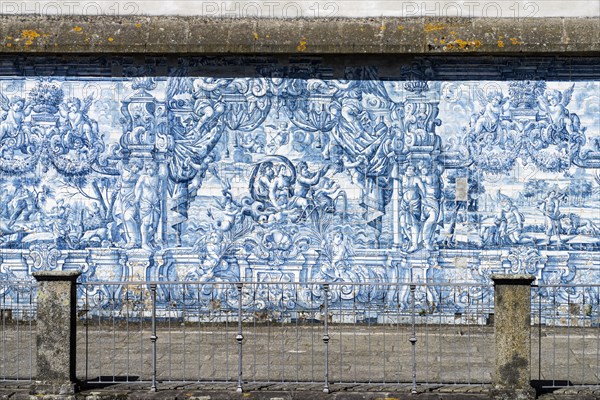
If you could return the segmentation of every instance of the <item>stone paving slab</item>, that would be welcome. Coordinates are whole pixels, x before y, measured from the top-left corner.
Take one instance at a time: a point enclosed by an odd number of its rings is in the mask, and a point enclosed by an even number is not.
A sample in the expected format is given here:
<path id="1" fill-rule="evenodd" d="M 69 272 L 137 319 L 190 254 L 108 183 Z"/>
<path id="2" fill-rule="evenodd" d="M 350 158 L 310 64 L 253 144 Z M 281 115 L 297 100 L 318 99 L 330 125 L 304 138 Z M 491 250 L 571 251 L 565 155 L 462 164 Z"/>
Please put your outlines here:
<path id="1" fill-rule="evenodd" d="M 315 384 L 283 384 L 248 385 L 244 393 L 236 393 L 235 385 L 225 384 L 212 384 L 164 385 L 156 392 L 149 391 L 146 384 L 124 384 L 104 385 L 104 387 L 85 388 L 79 393 L 73 396 L 29 396 L 28 383 L 20 382 L 2 382 L 0 386 L 0 399 L 23 400 L 154 400 L 180 399 L 185 400 L 220 400 L 229 399 L 270 400 L 413 400 L 428 400 L 489 399 L 490 385 L 419 385 L 417 394 L 410 394 L 411 384 L 392 385 L 344 384 L 334 384 L 330 386 L 331 392 L 327 394 L 322 392 L 322 386 Z M 600 399 L 600 387 L 569 387 L 553 390 L 545 388 L 546 392 L 538 395 L 539 400 L 585 400 Z"/>

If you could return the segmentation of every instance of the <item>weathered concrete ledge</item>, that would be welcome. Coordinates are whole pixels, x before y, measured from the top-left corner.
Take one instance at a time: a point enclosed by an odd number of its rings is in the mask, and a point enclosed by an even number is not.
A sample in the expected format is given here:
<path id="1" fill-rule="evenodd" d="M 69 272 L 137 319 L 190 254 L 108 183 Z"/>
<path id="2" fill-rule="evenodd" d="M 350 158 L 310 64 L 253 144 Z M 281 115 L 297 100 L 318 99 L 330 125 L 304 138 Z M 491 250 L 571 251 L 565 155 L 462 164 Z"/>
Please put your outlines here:
<path id="1" fill-rule="evenodd" d="M 0 53 L 134 53 L 253 54 L 436 54 L 474 53 L 483 54 L 556 53 L 579 55 L 597 55 L 600 50 L 600 18 L 398 18 L 393 17 L 373 18 L 297 19 L 229 19 L 200 17 L 96 16 L 34 16 L 0 15 Z"/>

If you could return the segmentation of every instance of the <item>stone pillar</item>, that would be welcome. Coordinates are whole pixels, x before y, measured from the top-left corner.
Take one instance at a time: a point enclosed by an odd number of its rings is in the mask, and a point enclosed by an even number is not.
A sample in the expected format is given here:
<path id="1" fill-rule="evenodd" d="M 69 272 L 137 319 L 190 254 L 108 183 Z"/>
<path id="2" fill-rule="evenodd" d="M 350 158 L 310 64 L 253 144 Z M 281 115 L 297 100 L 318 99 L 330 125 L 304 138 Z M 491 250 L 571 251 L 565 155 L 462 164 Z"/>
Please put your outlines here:
<path id="1" fill-rule="evenodd" d="M 36 381 L 32 387 L 32 394 L 66 395 L 75 393 L 78 388 L 76 380 L 76 287 L 75 282 L 82 273 L 78 271 L 40 271 L 32 274 L 38 282 L 37 311 L 37 335 L 36 339 L 38 372 Z"/>
<path id="2" fill-rule="evenodd" d="M 495 274 L 491 277 L 494 282 L 495 288 L 495 321 L 494 325 L 496 361 L 493 379 L 492 398 L 507 400 L 534 399 L 536 394 L 530 383 L 530 336 L 531 330 L 530 326 L 531 320 L 531 284 L 535 279 L 534 275 L 518 274 L 511 275 Z"/>

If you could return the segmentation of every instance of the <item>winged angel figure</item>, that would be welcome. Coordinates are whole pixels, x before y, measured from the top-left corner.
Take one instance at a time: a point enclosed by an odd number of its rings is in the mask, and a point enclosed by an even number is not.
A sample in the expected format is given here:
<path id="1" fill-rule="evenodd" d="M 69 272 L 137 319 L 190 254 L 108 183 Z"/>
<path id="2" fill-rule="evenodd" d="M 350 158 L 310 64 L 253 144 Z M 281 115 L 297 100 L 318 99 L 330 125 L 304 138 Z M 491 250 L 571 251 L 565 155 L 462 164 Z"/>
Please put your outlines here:
<path id="1" fill-rule="evenodd" d="M 31 114 L 33 104 L 21 97 L 16 96 L 9 100 L 4 94 L 0 93 L 0 106 L 3 111 L 0 120 L 0 143 L 7 138 L 12 138 L 16 140 L 15 147 L 17 148 L 21 147 L 25 142 L 26 137 L 22 131 L 22 126 L 25 118 Z"/>
<path id="2" fill-rule="evenodd" d="M 474 129 L 475 138 L 481 141 L 490 142 L 495 144 L 500 138 L 498 133 L 501 117 L 508 109 L 510 105 L 508 97 L 504 97 L 502 92 L 492 91 L 486 95 L 481 88 L 477 88 L 475 92 L 478 101 L 483 107 L 478 114 L 474 114 L 472 118 L 471 125 Z"/>
<path id="3" fill-rule="evenodd" d="M 70 148 L 73 143 L 79 140 L 90 148 L 93 146 L 94 138 L 98 131 L 97 123 L 89 118 L 87 114 L 94 99 L 92 94 L 84 98 L 83 105 L 80 99 L 76 98 L 71 98 L 60 106 L 60 114 L 64 121 L 62 125 L 63 141 L 64 148 Z"/>
<path id="4" fill-rule="evenodd" d="M 570 114 L 566 106 L 570 103 L 574 88 L 574 84 L 563 92 L 555 89 L 545 91 L 544 95 L 538 97 L 538 102 L 540 109 L 546 113 L 546 119 L 549 124 L 544 132 L 546 141 L 552 143 L 559 139 L 566 130 L 569 137 L 579 130 L 579 118 L 574 114 Z M 553 138 L 556 134 L 559 138 Z"/>

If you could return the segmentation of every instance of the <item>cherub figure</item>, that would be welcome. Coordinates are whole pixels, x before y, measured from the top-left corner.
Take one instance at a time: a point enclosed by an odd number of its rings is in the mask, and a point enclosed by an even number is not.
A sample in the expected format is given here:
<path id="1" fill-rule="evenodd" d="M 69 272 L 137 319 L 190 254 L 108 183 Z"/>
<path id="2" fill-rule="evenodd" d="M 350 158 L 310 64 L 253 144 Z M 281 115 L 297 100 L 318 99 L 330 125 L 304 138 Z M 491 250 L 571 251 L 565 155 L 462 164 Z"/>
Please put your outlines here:
<path id="1" fill-rule="evenodd" d="M 206 242 L 205 248 L 206 252 L 206 257 L 203 263 L 204 274 L 202 276 L 202 280 L 206 280 L 212 277 L 214 273 L 214 269 L 220 264 L 223 250 L 222 245 L 223 238 L 221 234 L 217 231 L 211 231 L 208 235 Z"/>
<path id="2" fill-rule="evenodd" d="M 573 133 L 573 122 L 570 117 L 570 113 L 566 107 L 570 102 L 574 89 L 574 85 L 562 92 L 554 89 L 545 91 L 544 96 L 538 96 L 538 102 L 541 110 L 545 112 L 549 121 L 551 124 L 547 129 L 553 129 L 560 133 L 564 128 L 571 136 Z"/>
<path id="3" fill-rule="evenodd" d="M 480 111 L 479 115 L 474 115 L 472 118 L 471 125 L 472 127 L 474 122 L 474 131 L 477 138 L 483 132 L 497 133 L 501 115 L 506 111 L 510 105 L 508 98 L 503 96 L 502 92 L 490 92 L 486 97 L 484 93 L 481 89 L 476 89 L 475 93 L 479 102 L 483 107 Z M 497 137 L 494 135 L 493 140 Z"/>
<path id="4" fill-rule="evenodd" d="M 70 98 L 64 103 L 60 105 L 60 114 L 65 120 L 65 124 L 63 128 L 65 133 L 64 142 L 65 147 L 70 147 L 71 143 L 75 137 L 80 138 L 88 147 L 92 147 L 94 130 L 98 128 L 88 118 L 87 113 L 93 101 L 93 95 L 89 95 L 86 99 L 85 97 L 83 107 L 81 101 L 77 98 Z"/>
<path id="5" fill-rule="evenodd" d="M 21 128 L 25 118 L 30 115 L 33 105 L 21 97 L 15 96 L 11 101 L 7 97 L 0 93 L 0 107 L 6 112 L 1 119 L 0 126 L 0 141 L 6 137 L 20 137 Z M 19 140 L 17 140 L 17 148 L 21 144 Z"/>
<path id="6" fill-rule="evenodd" d="M 260 132 L 252 131 L 244 132 L 241 136 L 239 145 L 243 148 L 249 153 L 264 153 L 264 135 L 261 135 Z"/>
<path id="7" fill-rule="evenodd" d="M 331 264 L 334 269 L 339 268 L 343 268 L 347 263 L 347 258 L 351 255 L 351 251 L 350 244 L 347 239 L 341 231 L 334 232 L 334 234 L 330 244 L 331 256 Z"/>

